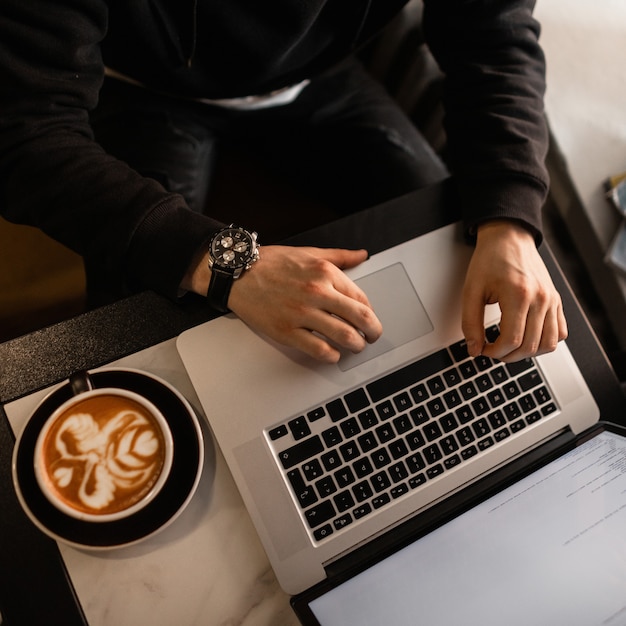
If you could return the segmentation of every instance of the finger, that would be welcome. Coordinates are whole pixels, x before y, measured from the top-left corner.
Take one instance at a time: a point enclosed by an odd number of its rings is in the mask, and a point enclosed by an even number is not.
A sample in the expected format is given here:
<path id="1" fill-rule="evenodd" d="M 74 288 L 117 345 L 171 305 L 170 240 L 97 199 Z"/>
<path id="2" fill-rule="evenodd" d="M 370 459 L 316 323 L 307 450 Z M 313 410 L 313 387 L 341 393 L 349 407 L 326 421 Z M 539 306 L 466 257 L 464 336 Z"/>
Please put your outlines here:
<path id="1" fill-rule="evenodd" d="M 486 356 L 503 361 L 514 360 L 508 357 L 520 348 L 524 342 L 528 312 L 528 307 L 510 307 L 502 311 L 502 315 L 500 323 L 500 332 L 498 337 L 494 343 L 485 345 L 482 353 Z"/>
<path id="2" fill-rule="evenodd" d="M 484 301 L 480 292 L 476 290 L 470 290 L 466 288 L 463 295 L 462 314 L 462 329 L 466 343 L 468 354 L 474 358 L 482 354 L 485 344 L 484 313 Z"/>
<path id="3" fill-rule="evenodd" d="M 340 351 L 329 343 L 326 339 L 317 335 L 313 332 L 307 329 L 300 328 L 293 331 L 285 342 L 285 344 L 297 349 L 318 361 L 331 364 L 337 363 L 341 355 Z"/>
<path id="4" fill-rule="evenodd" d="M 368 258 L 368 253 L 365 249 L 352 250 L 337 248 L 305 248 L 312 255 L 327 260 L 340 269 L 348 269 L 357 266 Z"/>

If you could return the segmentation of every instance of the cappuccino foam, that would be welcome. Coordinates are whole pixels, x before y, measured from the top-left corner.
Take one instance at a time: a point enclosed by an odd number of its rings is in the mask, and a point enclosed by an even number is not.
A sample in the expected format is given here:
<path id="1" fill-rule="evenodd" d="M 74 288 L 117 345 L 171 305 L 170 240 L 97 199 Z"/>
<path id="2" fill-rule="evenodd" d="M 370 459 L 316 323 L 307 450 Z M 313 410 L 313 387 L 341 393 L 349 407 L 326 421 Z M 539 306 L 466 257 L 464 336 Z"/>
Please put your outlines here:
<path id="1" fill-rule="evenodd" d="M 113 394 L 103 394 L 80 400 L 58 416 L 48 432 L 42 447 L 42 466 L 49 489 L 67 506 L 81 513 L 104 515 L 120 512 L 134 505 L 148 494 L 160 475 L 165 461 L 165 439 L 157 420 L 147 408 L 130 398 Z"/>

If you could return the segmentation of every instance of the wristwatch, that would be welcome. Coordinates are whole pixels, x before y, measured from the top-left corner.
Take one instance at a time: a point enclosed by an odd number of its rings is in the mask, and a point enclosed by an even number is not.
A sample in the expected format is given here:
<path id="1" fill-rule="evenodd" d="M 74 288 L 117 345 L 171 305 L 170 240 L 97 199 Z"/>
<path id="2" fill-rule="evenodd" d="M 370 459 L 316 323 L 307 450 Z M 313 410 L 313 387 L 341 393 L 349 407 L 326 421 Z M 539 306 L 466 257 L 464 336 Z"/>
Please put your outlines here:
<path id="1" fill-rule="evenodd" d="M 233 282 L 241 276 L 244 271 L 249 269 L 259 258 L 259 246 L 257 242 L 257 233 L 248 231 L 233 224 L 217 232 L 209 243 L 209 266 L 211 270 L 211 277 L 207 295 L 210 306 L 221 312 L 229 312 L 227 304 Z"/>

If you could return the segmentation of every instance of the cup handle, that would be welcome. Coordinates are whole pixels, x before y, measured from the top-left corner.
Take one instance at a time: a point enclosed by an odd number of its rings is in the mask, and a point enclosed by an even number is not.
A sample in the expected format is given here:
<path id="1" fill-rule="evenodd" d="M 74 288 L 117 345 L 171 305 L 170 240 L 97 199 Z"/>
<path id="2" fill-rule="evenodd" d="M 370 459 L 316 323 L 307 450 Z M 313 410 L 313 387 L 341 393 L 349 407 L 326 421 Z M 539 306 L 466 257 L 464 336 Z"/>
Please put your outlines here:
<path id="1" fill-rule="evenodd" d="M 93 384 L 91 378 L 89 374 L 86 370 L 81 370 L 72 374 L 69 379 L 71 388 L 73 395 L 77 395 L 91 390 L 93 389 Z"/>

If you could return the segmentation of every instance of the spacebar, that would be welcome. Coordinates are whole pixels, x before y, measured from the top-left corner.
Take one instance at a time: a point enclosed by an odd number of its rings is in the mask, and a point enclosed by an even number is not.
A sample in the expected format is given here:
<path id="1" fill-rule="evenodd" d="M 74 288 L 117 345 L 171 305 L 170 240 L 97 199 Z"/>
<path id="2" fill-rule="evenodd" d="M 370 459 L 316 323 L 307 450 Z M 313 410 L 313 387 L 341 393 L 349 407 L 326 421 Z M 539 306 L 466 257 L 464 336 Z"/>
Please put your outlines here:
<path id="1" fill-rule="evenodd" d="M 446 348 L 439 351 L 406 366 L 379 379 L 367 385 L 366 388 L 373 402 L 376 402 L 388 396 L 403 390 L 420 381 L 442 371 L 442 370 L 454 364 Z"/>

